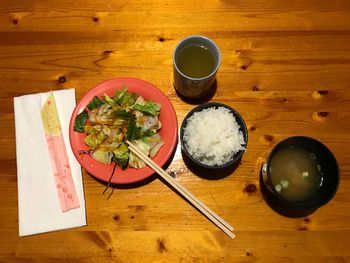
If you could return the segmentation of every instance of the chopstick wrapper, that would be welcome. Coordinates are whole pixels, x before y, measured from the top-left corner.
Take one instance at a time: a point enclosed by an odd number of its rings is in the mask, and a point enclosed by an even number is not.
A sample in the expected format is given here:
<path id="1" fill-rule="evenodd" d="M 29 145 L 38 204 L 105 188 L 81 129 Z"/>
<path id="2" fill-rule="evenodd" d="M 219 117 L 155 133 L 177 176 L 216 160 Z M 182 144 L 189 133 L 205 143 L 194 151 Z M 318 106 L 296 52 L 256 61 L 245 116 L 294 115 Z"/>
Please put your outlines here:
<path id="1" fill-rule="evenodd" d="M 19 228 L 19 235 L 23 236 L 77 227 L 86 225 L 85 206 L 81 168 L 74 156 L 71 149 L 69 141 L 69 124 L 70 118 L 75 106 L 75 89 L 70 89 L 43 93 L 26 95 L 14 98 L 14 103 L 16 138 L 17 172 L 18 194 Z M 41 110 L 51 94 L 53 94 L 55 100 L 63 138 L 68 158 L 70 170 L 79 204 L 76 208 L 71 209 L 64 212 L 62 210 L 54 175 L 46 136 L 42 119 Z"/>

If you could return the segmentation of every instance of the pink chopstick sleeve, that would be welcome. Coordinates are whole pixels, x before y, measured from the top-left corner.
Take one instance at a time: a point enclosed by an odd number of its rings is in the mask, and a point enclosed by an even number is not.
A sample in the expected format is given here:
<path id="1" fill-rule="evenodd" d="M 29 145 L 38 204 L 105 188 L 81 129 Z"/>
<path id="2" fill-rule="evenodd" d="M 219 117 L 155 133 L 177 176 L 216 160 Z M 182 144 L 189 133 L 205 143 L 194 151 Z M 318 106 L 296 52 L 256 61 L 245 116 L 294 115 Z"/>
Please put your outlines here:
<path id="1" fill-rule="evenodd" d="M 50 135 L 46 133 L 46 137 L 48 148 L 49 156 L 57 189 L 57 191 L 62 211 L 66 212 L 72 209 L 80 207 L 80 206 L 73 180 L 68 158 L 62 134 L 56 135 Z"/>

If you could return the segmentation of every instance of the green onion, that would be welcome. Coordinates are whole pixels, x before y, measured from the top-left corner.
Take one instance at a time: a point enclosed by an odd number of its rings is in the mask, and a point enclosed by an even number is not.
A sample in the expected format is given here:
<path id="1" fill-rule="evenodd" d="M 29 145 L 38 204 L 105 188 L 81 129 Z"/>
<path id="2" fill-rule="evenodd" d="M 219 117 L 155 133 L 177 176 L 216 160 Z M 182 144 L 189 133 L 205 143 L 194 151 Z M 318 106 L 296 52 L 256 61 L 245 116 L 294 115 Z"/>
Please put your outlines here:
<path id="1" fill-rule="evenodd" d="M 275 189 L 279 194 L 281 192 L 282 188 L 283 187 L 279 184 L 275 185 Z"/>
<path id="2" fill-rule="evenodd" d="M 282 179 L 280 182 L 280 183 L 283 189 L 284 187 L 284 189 L 288 188 L 289 184 L 290 183 L 286 180 Z"/>

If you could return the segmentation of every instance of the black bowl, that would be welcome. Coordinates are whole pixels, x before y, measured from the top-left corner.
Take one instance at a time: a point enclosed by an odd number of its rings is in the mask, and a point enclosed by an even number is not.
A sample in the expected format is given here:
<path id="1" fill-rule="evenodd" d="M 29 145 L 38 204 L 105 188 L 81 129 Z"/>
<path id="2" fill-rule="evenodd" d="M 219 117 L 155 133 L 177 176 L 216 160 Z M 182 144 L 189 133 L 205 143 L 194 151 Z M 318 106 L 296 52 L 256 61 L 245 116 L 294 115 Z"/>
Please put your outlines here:
<path id="1" fill-rule="evenodd" d="M 184 139 L 184 130 L 187 124 L 187 120 L 196 112 L 199 112 L 205 109 L 209 108 L 213 108 L 223 107 L 227 109 L 232 113 L 241 129 L 240 130 L 242 131 L 245 143 L 244 147 L 247 148 L 248 138 L 248 133 L 246 125 L 243 119 L 239 113 L 230 107 L 224 104 L 220 103 L 213 102 L 209 102 L 200 105 L 192 109 L 185 117 L 182 123 L 180 130 L 180 138 L 182 153 L 185 162 L 188 167 L 197 174 L 208 179 L 218 179 L 219 177 L 223 177 L 231 173 L 237 167 L 240 162 L 242 156 L 245 151 L 241 150 L 234 155 L 231 160 L 226 163 L 222 165 L 215 165 L 213 166 L 202 163 L 193 157 L 191 155 L 188 151 L 185 144 Z M 206 172 L 208 172 L 208 176 L 206 176 Z"/>
<path id="2" fill-rule="evenodd" d="M 328 203 L 335 195 L 339 186 L 340 178 L 339 166 L 334 156 L 326 146 L 317 140 L 303 136 L 293 136 L 295 137 L 290 137 L 280 142 L 274 147 L 262 169 L 262 176 L 263 182 L 269 192 L 275 199 L 279 201 L 280 205 L 288 209 L 305 210 L 314 210 Z M 282 149 L 290 146 L 294 146 L 302 148 L 310 152 L 315 153 L 324 173 L 322 185 L 317 193 L 312 198 L 302 201 L 289 201 L 282 197 L 274 188 L 272 184 L 269 171 L 270 171 L 270 163 L 273 156 Z"/>

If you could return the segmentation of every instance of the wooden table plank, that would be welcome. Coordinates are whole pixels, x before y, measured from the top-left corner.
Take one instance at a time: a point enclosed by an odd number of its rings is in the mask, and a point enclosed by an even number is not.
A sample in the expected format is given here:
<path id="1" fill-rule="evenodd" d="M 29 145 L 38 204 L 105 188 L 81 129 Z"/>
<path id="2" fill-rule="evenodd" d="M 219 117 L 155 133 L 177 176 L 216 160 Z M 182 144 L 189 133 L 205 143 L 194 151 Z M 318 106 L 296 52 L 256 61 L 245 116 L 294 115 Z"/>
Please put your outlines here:
<path id="1" fill-rule="evenodd" d="M 47 3 L 32 1 L 15 1 L 11 4 L 2 8 L 2 16 L 0 16 L 0 22 L 4 31 L 20 30 L 29 31 L 78 31 L 83 25 L 89 31 L 130 29 L 137 28 L 145 28 L 174 30 L 184 28 L 191 28 L 194 32 L 200 29 L 212 30 L 216 31 L 218 24 L 222 32 L 234 28 L 241 31 L 260 30 L 267 27 L 271 31 L 286 30 L 325 30 L 330 29 L 349 30 L 348 17 L 350 12 L 343 7 L 348 5 L 347 1 L 332 1 L 331 3 L 314 5 L 314 1 L 306 1 L 300 4 L 296 1 L 282 6 L 278 1 L 267 2 L 263 1 L 252 1 L 248 4 L 243 1 L 237 1 L 233 4 L 229 1 L 173 1 L 165 3 L 158 1 L 110 1 L 106 3 L 91 1 L 84 1 L 84 5 L 73 3 L 69 1 L 56 1 Z"/>

